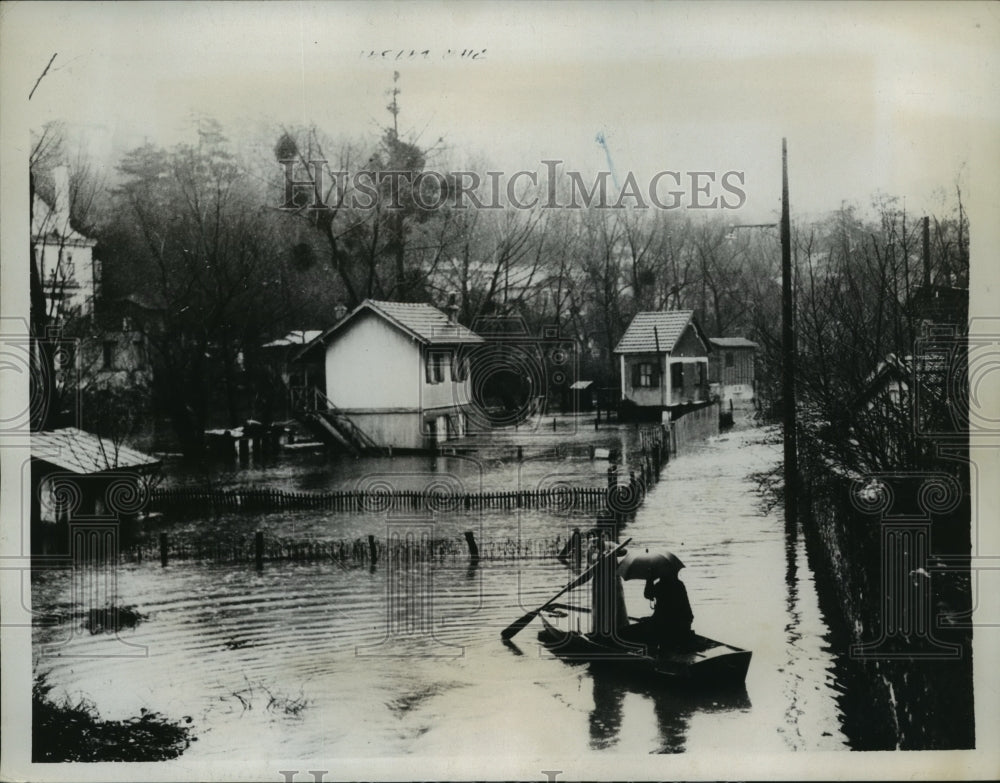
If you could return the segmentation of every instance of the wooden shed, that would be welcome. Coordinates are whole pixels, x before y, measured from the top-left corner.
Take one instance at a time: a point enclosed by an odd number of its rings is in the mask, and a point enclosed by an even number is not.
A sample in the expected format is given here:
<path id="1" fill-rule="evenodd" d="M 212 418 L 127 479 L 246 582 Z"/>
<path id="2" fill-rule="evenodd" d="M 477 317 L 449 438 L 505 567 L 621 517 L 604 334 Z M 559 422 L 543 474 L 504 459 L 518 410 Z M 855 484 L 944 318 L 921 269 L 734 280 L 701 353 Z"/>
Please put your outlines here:
<path id="1" fill-rule="evenodd" d="M 722 400 L 749 401 L 755 398 L 755 364 L 757 344 L 743 337 L 718 337 L 709 339 L 713 350 L 710 359 L 709 377 L 712 390 Z"/>

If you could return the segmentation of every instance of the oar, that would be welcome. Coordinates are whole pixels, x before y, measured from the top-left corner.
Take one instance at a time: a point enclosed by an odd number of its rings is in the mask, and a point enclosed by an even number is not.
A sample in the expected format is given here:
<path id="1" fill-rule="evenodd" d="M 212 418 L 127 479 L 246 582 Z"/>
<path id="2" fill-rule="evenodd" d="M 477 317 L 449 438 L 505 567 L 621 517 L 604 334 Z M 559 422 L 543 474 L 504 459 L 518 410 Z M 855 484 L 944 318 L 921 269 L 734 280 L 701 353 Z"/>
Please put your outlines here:
<path id="1" fill-rule="evenodd" d="M 525 628 L 540 612 L 561 596 L 570 590 L 582 584 L 590 577 L 591 573 L 600 562 L 599 558 L 592 566 L 585 571 L 576 579 L 564 588 L 547 602 L 533 611 L 529 612 L 504 629 L 501 633 L 502 639 L 508 640 Z M 615 555 L 631 541 L 630 538 L 602 557 L 610 557 Z"/>
<path id="2" fill-rule="evenodd" d="M 552 609 L 562 609 L 580 612 L 583 613 L 592 613 L 592 609 L 585 607 L 575 606 L 567 604 L 550 602 L 546 607 Z M 640 618 L 633 617 L 629 616 L 627 619 L 634 622 L 638 621 Z"/>

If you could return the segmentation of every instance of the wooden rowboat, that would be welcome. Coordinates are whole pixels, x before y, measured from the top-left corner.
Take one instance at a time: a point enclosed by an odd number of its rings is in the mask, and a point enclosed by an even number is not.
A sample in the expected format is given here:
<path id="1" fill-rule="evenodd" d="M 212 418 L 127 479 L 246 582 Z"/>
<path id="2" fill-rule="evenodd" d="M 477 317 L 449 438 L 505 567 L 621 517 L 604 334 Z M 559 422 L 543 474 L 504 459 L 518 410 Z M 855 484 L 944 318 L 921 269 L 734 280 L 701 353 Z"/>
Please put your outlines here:
<path id="1" fill-rule="evenodd" d="M 546 647 L 563 660 L 617 668 L 666 683 L 704 687 L 743 685 L 753 652 L 694 634 L 685 651 L 667 651 L 654 655 L 648 654 L 642 645 L 621 643 L 594 637 L 586 633 L 560 628 L 555 621 L 566 614 L 552 609 L 546 609 L 539 616 L 545 629 L 538 636 Z"/>

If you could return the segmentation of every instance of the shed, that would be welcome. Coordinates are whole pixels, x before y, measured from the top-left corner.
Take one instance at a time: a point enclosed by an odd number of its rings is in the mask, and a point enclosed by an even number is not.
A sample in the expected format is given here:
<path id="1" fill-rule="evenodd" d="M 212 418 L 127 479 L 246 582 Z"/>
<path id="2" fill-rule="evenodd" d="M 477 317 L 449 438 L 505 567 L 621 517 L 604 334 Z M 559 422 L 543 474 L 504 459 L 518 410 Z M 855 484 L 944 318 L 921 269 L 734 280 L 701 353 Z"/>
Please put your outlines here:
<path id="1" fill-rule="evenodd" d="M 159 470 L 161 463 L 157 458 L 80 429 L 69 427 L 32 433 L 31 440 L 31 482 L 32 486 L 31 515 L 34 533 L 41 533 L 36 525 L 65 523 L 71 520 L 100 517 L 115 517 L 118 521 L 136 515 L 142 508 L 146 499 L 145 482 Z"/>
<path id="2" fill-rule="evenodd" d="M 758 345 L 743 337 L 718 337 L 710 339 L 712 349 L 709 377 L 712 390 L 723 400 L 753 400 L 755 396 L 755 359 Z"/>

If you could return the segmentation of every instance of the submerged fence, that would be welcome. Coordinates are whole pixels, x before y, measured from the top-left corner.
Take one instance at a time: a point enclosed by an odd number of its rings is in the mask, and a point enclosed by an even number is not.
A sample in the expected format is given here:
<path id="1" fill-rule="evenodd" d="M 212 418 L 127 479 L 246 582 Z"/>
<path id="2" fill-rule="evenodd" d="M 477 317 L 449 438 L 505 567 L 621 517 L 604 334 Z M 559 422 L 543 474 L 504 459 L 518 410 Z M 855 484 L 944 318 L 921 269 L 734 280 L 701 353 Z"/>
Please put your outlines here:
<path id="1" fill-rule="evenodd" d="M 259 530 L 251 534 L 188 533 L 160 532 L 158 537 L 135 542 L 122 548 L 119 559 L 133 562 L 158 561 L 165 566 L 170 562 L 255 563 L 258 568 L 271 561 L 331 562 L 343 567 L 373 567 L 382 562 L 440 562 L 462 558 L 474 564 L 480 561 L 562 558 L 579 564 L 595 536 L 617 535 L 617 528 L 642 505 L 647 490 L 659 480 L 661 469 L 671 456 L 671 431 L 657 424 L 639 430 L 639 446 L 622 465 L 612 456 L 605 487 L 575 487 L 562 484 L 532 489 L 462 492 L 439 486 L 410 490 L 381 487 L 374 489 L 345 489 L 322 492 L 300 492 L 264 487 L 229 488 L 197 487 L 156 488 L 150 492 L 145 510 L 168 514 L 202 515 L 235 512 L 263 513 L 302 510 L 377 514 L 427 512 L 462 514 L 469 511 L 535 509 L 566 517 L 582 514 L 596 518 L 596 527 L 583 534 L 577 528 L 571 537 L 547 539 L 490 538 L 477 542 L 471 532 L 451 537 L 418 536 L 342 539 L 288 539 Z M 582 447 L 581 454 L 594 458 L 594 447 Z M 520 447 L 515 447 L 518 458 L 524 458 Z"/>
<path id="2" fill-rule="evenodd" d="M 571 542 L 585 551 L 598 534 L 593 530 L 582 536 L 579 531 L 567 537 L 529 539 L 508 537 L 477 540 L 470 530 L 462 536 L 396 535 L 380 538 L 373 535 L 351 539 L 291 539 L 258 531 L 252 534 L 210 537 L 186 535 L 162 532 L 157 538 L 123 547 L 119 556 L 123 562 L 159 562 L 163 567 L 174 561 L 205 562 L 220 564 L 256 563 L 259 568 L 266 562 L 330 562 L 346 567 L 373 567 L 381 563 L 450 562 L 458 560 L 465 562 L 527 560 L 565 558 Z"/>
<path id="3" fill-rule="evenodd" d="M 240 511 L 263 512 L 301 509 L 377 513 L 392 511 L 431 511 L 438 512 L 491 509 L 544 509 L 564 512 L 572 510 L 597 511 L 607 506 L 609 490 L 602 487 L 577 487 L 559 486 L 539 489 L 467 493 L 427 490 L 341 490 L 318 493 L 296 492 L 268 488 L 220 489 L 188 488 L 158 488 L 152 491 L 148 508 L 153 511 Z"/>
<path id="4" fill-rule="evenodd" d="M 719 434 L 720 405 L 716 402 L 685 414 L 672 422 L 673 444 L 673 449 L 675 453 L 689 443 L 702 441 Z"/>

